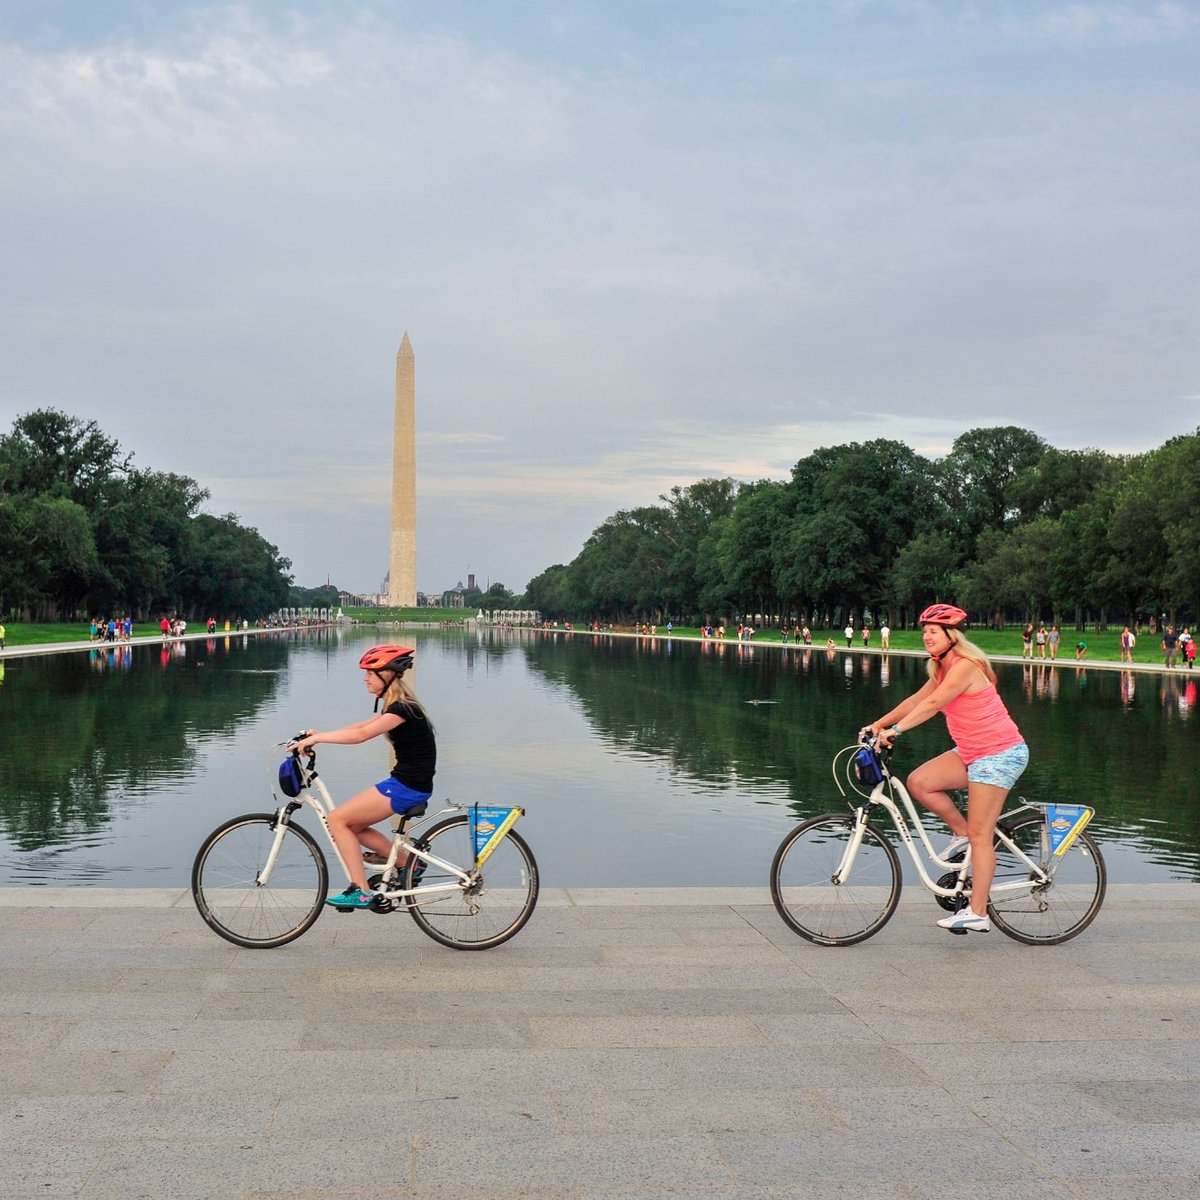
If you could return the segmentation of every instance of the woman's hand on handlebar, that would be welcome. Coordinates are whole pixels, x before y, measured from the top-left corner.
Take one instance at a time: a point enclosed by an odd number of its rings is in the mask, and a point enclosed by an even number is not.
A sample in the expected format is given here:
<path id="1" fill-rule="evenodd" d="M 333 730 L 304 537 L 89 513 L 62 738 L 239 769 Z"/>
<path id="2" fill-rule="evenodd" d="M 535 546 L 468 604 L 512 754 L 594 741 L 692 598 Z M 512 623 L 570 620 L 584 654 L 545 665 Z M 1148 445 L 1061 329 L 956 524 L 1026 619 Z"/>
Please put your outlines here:
<path id="1" fill-rule="evenodd" d="M 895 735 L 893 731 L 895 726 L 884 727 L 881 722 L 876 722 L 862 728 L 859 732 L 860 741 L 871 743 L 877 751 L 886 751 L 892 749 Z"/>

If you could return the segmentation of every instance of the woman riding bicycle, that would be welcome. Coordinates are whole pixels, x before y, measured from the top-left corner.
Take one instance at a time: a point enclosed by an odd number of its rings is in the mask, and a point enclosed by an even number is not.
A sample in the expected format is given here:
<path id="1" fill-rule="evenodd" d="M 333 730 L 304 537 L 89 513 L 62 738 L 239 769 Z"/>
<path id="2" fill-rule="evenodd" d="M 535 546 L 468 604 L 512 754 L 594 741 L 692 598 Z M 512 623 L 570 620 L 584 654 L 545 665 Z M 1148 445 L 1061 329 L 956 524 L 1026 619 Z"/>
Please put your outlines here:
<path id="1" fill-rule="evenodd" d="M 318 744 L 355 745 L 385 734 L 391 744 L 395 762 L 389 777 L 336 807 L 328 817 L 329 830 L 352 880 L 344 892 L 329 897 L 326 903 L 338 908 L 365 909 L 371 906 L 374 894 L 368 889 L 362 848 L 386 857 L 392 849 L 392 839 L 373 827 L 394 814 L 403 815 L 426 804 L 431 794 L 436 764 L 435 732 L 424 709 L 402 677 L 413 664 L 413 648 L 383 644 L 369 649 L 360 659 L 368 692 L 376 698 L 376 716 L 329 732 L 310 731 L 293 744 L 301 754 Z"/>
<path id="2" fill-rule="evenodd" d="M 923 627 L 923 643 L 930 656 L 928 683 L 862 732 L 878 737 L 881 747 L 890 747 L 895 737 L 941 712 L 945 717 L 955 747 L 916 768 L 906 782 L 911 795 L 946 823 L 956 836 L 943 853 L 944 858 L 970 844 L 972 857 L 972 891 L 970 905 L 937 924 L 956 932 L 972 931 L 989 932 L 988 897 L 995 870 L 994 829 L 1008 794 L 1028 764 L 1028 746 L 997 693 L 994 674 L 986 655 L 960 632 L 968 617 L 965 611 L 952 605 L 934 604 L 925 609 L 917 620 Z M 948 794 L 948 789 L 968 789 L 968 807 L 965 819 Z"/>

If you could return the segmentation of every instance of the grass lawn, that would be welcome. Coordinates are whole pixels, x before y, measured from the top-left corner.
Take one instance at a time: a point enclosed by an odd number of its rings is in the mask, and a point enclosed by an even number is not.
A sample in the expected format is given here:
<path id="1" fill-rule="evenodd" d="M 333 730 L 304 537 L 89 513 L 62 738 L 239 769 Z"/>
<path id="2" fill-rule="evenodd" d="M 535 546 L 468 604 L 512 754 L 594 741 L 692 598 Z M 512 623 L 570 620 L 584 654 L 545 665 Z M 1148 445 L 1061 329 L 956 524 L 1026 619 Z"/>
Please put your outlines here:
<path id="1" fill-rule="evenodd" d="M 7 622 L 6 627 L 6 645 L 10 647 L 54 643 L 87 641 L 89 637 L 89 622 L 39 623 Z M 461 609 L 420 608 L 402 609 L 357 608 L 344 610 L 345 615 L 366 623 L 389 621 L 417 621 L 434 623 L 462 620 L 466 613 Z M 147 621 L 133 626 L 133 640 L 162 637 L 158 621 Z M 203 621 L 189 623 L 189 634 L 205 633 Z M 223 621 L 219 621 L 217 634 L 224 634 Z"/>
<path id="2" fill-rule="evenodd" d="M 350 608 L 343 610 L 346 616 L 366 624 L 390 622 L 457 623 L 475 614 L 463 609 L 425 608 Z M 12 622 L 7 624 L 6 645 L 11 646 L 87 641 L 89 634 L 88 623 L 61 623 L 27 624 Z M 1088 632 L 1082 635 L 1070 628 L 1064 630 L 1058 661 L 1075 662 L 1074 648 L 1077 640 L 1087 641 L 1089 661 L 1119 661 L 1119 628 L 1112 628 L 1102 633 Z M 1013 626 L 1004 631 L 972 630 L 968 636 L 988 654 L 1021 655 L 1021 626 Z M 1159 636 L 1143 631 L 1134 650 L 1134 662 L 1163 665 Z M 891 635 L 892 649 L 923 650 L 919 630 L 896 630 Z M 838 648 L 846 646 L 843 630 L 813 630 L 813 645 L 822 648 L 830 637 Z M 134 640 L 161 637 L 157 623 L 134 624 Z M 754 633 L 754 643 L 781 642 L 778 630 L 764 629 Z M 675 626 L 673 636 L 699 638 L 699 628 Z M 203 633 L 203 623 L 197 622 L 188 628 L 191 633 Z M 728 630 L 726 641 L 736 642 L 736 629 Z M 878 650 L 878 634 L 874 631 L 870 648 Z M 861 637 L 856 635 L 854 645 L 861 648 Z M 218 625 L 218 634 L 224 634 L 223 625 Z M 658 631 L 661 637 L 666 631 L 661 626 Z"/>
<path id="3" fill-rule="evenodd" d="M 458 623 L 467 618 L 475 618 L 476 609 L 420 607 L 347 607 L 342 610 L 345 616 L 366 624 L 400 622 L 435 624 L 446 622 Z"/>
<path id="4" fill-rule="evenodd" d="M 89 637 L 89 624 L 84 622 L 66 623 L 24 623 L 8 622 L 6 626 L 6 646 L 12 646 L 87 641 Z M 147 622 L 139 626 L 136 622 L 133 627 L 133 639 L 161 636 L 158 625 Z"/>
<path id="5" fill-rule="evenodd" d="M 1081 634 L 1070 627 L 1062 630 L 1058 661 L 1074 663 L 1076 642 L 1083 640 L 1087 645 L 1087 658 L 1091 661 L 1119 661 L 1119 646 L 1120 628 L 1111 628 L 1101 634 L 1091 631 Z M 1022 651 L 1021 626 L 1012 626 L 1003 631 L 981 629 L 968 631 L 969 638 L 988 654 L 1020 655 Z M 1163 660 L 1159 636 L 1143 631 L 1134 649 L 1134 662 L 1161 665 Z M 923 651 L 920 630 L 894 630 L 891 635 L 891 649 Z M 822 648 L 830 637 L 838 648 L 845 647 L 844 629 L 830 630 L 813 630 L 813 645 Z M 781 642 L 778 630 L 765 629 L 755 632 L 754 643 Z M 699 628 L 675 626 L 673 634 L 678 637 L 699 637 Z M 872 631 L 871 649 L 878 649 L 880 640 L 876 629 Z M 736 628 L 727 630 L 726 641 L 736 642 Z M 861 635 L 856 633 L 853 646 L 862 647 Z M 663 627 L 658 627 L 660 637 L 665 631 Z"/>

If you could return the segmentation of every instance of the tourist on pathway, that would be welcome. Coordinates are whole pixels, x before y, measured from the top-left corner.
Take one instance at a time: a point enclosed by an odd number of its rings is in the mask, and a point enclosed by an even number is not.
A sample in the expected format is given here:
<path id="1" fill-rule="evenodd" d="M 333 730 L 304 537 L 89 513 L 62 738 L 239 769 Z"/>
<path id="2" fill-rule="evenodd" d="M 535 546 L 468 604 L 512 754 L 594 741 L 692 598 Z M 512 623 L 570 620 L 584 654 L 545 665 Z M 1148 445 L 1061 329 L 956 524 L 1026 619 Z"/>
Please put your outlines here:
<path id="1" fill-rule="evenodd" d="M 1123 629 L 1120 638 L 1120 646 L 1119 661 L 1132 663 L 1132 653 L 1136 638 L 1130 629 L 1127 624 Z"/>
<path id="2" fill-rule="evenodd" d="M 1164 655 L 1165 667 L 1174 668 L 1176 664 L 1176 659 L 1178 639 L 1173 626 L 1168 626 L 1162 637 L 1161 645 Z"/>

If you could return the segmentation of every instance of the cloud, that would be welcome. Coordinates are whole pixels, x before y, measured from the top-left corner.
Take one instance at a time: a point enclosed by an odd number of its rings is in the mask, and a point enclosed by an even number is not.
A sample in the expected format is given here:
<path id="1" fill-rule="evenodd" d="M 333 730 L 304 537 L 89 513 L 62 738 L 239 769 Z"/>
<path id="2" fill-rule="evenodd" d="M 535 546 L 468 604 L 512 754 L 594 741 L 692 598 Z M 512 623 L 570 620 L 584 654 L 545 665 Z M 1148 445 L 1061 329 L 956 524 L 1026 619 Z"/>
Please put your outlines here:
<path id="1" fill-rule="evenodd" d="M 1153 45 L 1166 43 L 1195 32 L 1200 25 L 1200 16 L 1183 4 L 1165 2 L 1152 4 L 1081 3 L 1051 6 L 1051 10 L 1034 16 L 1028 27 L 1036 39 L 1075 44 L 1106 42 L 1121 46 Z"/>
<path id="2" fill-rule="evenodd" d="M 418 446 L 476 446 L 491 449 L 504 444 L 508 440 L 500 435 L 481 432 L 424 432 L 417 435 Z"/>
<path id="3" fill-rule="evenodd" d="M 145 465 L 194 476 L 213 491 L 213 509 L 243 511 L 309 575 L 365 590 L 386 570 L 393 360 L 406 329 L 416 351 L 423 588 L 462 574 L 461 555 L 511 581 L 573 552 L 606 515 L 707 475 L 781 478 L 815 446 L 888 435 L 930 453 L 977 423 L 1025 423 L 1056 444 L 1145 448 L 1177 427 L 1194 428 L 1200 168 L 1189 147 L 1199 117 L 1194 10 L 1180 5 L 987 5 L 949 13 L 941 4 L 557 6 L 406 8 L 370 3 L 327 6 L 125 9 L 97 27 L 0 41 L 0 257 L 1 416 L 49 403 L 98 421 Z"/>

